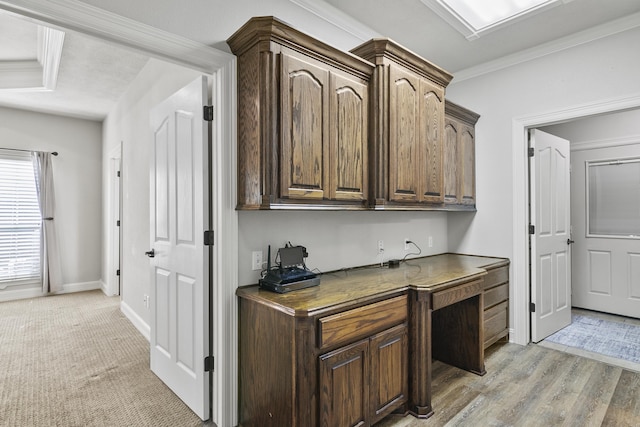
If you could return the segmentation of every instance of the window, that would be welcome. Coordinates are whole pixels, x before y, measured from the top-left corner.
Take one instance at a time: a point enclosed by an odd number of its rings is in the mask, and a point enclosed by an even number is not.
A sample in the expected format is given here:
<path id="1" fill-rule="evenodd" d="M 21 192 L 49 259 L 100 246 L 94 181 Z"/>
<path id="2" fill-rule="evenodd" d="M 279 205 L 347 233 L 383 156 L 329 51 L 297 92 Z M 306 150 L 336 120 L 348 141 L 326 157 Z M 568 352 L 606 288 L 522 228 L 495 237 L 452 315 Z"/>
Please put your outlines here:
<path id="1" fill-rule="evenodd" d="M 12 286 L 40 283 L 41 269 L 41 219 L 35 182 L 33 165 L 30 153 L 18 151 L 0 149 L 0 290 Z"/>
<path id="2" fill-rule="evenodd" d="M 460 32 L 469 40 L 477 39 L 483 34 L 529 15 L 557 5 L 560 0 L 438 0 L 420 0 Z M 566 3 L 571 0 L 562 0 Z"/>
<path id="3" fill-rule="evenodd" d="M 587 162 L 586 166 L 587 174 L 587 236 L 595 237 L 640 238 L 640 159 L 626 159 L 622 160 L 599 162 Z"/>

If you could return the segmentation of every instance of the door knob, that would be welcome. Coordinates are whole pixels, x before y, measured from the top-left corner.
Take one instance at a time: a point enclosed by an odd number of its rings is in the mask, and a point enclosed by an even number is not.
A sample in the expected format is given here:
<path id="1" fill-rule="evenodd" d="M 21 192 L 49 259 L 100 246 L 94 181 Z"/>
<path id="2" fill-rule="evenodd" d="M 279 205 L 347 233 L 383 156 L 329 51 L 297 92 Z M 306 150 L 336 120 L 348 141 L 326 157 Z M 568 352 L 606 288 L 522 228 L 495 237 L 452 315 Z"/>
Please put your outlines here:
<path id="1" fill-rule="evenodd" d="M 567 245 L 573 244 L 574 242 L 574 240 L 568 239 L 567 240 Z"/>
<path id="2" fill-rule="evenodd" d="M 155 256 L 155 251 L 153 248 L 149 251 L 145 252 L 145 256 L 146 255 L 150 258 L 154 258 Z"/>

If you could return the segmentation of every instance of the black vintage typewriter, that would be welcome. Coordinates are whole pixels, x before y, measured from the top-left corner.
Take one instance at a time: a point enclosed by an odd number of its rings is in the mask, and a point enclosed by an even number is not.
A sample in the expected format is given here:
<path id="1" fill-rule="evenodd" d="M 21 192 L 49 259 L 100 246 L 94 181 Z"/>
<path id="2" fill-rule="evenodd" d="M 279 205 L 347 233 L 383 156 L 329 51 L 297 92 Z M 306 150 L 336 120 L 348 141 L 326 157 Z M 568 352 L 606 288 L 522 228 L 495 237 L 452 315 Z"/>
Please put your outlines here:
<path id="1" fill-rule="evenodd" d="M 316 274 L 306 268 L 304 261 L 306 255 L 306 249 L 302 246 L 293 246 L 289 244 L 285 247 L 278 250 L 277 258 L 279 259 L 278 265 L 271 267 L 271 251 L 269 245 L 268 254 L 268 264 L 266 274 L 259 281 L 260 288 L 280 293 L 284 293 L 290 291 L 318 285 L 320 281 Z"/>

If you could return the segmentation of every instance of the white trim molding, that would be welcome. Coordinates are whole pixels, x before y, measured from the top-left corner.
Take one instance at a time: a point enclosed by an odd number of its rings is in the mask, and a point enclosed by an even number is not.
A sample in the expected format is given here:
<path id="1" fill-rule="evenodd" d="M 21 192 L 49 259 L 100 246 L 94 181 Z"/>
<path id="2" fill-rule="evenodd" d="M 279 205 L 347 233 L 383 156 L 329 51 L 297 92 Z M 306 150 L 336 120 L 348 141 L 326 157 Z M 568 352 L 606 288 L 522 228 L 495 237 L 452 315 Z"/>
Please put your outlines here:
<path id="1" fill-rule="evenodd" d="M 513 213 L 513 255 L 511 273 L 510 305 L 513 311 L 513 334 L 509 340 L 518 344 L 525 345 L 530 342 L 530 314 L 529 310 L 530 296 L 530 277 L 528 245 L 529 203 L 529 184 L 528 145 L 527 130 L 533 128 L 551 125 L 589 116 L 640 107 L 640 92 L 626 97 L 609 99 L 578 105 L 544 113 L 515 117 L 512 121 L 512 141 Z"/>
<path id="2" fill-rule="evenodd" d="M 37 29 L 38 33 L 37 40 L 36 58 L 32 60 L 10 61 L 0 61 L 0 90 L 7 92 L 30 92 L 51 91 L 55 89 L 57 83 L 58 73 L 65 33 L 61 31 L 38 25 Z"/>
<path id="3" fill-rule="evenodd" d="M 640 144 L 640 135 L 633 135 L 631 136 L 597 140 L 587 141 L 571 142 L 571 152 L 588 150 L 595 149 L 618 147 L 631 145 L 635 145 Z"/>
<path id="4" fill-rule="evenodd" d="M 96 281 L 82 282 L 76 283 L 62 284 L 62 290 L 55 294 L 62 294 L 80 292 L 93 290 L 97 290 L 101 289 L 101 280 Z"/>
<path id="5" fill-rule="evenodd" d="M 479 65 L 455 72 L 455 83 L 507 68 L 587 43 L 636 28 L 640 26 L 640 12 L 639 12 L 577 33 L 512 54 Z"/>
<path id="6" fill-rule="evenodd" d="M 120 309 L 121 311 L 139 332 L 143 335 L 146 340 L 150 342 L 150 326 L 127 304 L 123 300 L 120 303 Z"/>
<path id="7" fill-rule="evenodd" d="M 75 31 L 142 52 L 151 56 L 208 73 L 212 73 L 230 60 L 232 55 L 208 46 L 177 35 L 170 33 L 76 0 L 16 0 L 10 1 L 0 0 L 0 8 L 30 18 L 46 23 L 58 28 Z"/>

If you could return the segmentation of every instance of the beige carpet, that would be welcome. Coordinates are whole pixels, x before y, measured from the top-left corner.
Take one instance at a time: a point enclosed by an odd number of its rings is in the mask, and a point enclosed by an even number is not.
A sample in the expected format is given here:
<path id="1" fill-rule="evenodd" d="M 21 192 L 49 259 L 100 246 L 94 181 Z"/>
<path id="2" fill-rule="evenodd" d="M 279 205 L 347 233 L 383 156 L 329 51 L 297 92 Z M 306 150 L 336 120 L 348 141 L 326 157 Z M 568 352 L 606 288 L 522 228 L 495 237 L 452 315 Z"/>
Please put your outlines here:
<path id="1" fill-rule="evenodd" d="M 119 310 L 119 297 L 106 297 L 100 290 L 80 293 L 0 303 L 0 426 L 22 427 L 59 426 L 69 427 L 102 426 L 168 426 L 202 426 L 202 422 L 149 370 L 149 344 Z"/>

